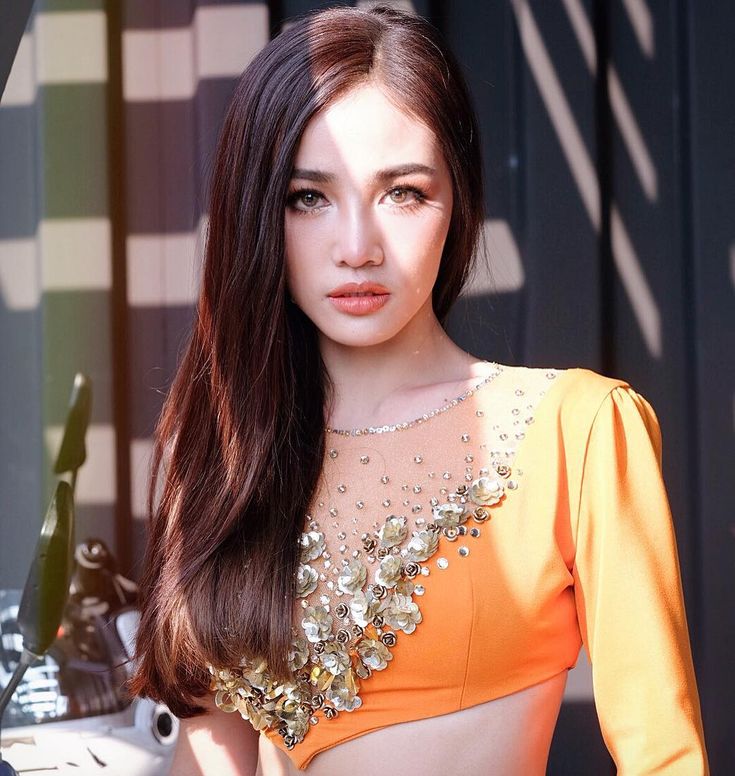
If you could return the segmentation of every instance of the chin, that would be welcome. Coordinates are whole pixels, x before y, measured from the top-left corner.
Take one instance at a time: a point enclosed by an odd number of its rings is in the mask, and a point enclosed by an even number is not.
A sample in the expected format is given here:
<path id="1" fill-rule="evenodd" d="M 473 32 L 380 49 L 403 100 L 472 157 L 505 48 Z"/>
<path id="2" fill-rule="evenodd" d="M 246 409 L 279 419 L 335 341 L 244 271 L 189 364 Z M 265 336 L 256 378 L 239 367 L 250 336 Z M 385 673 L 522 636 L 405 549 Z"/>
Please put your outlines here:
<path id="1" fill-rule="evenodd" d="M 403 328 L 403 322 L 396 322 L 392 326 L 383 321 L 379 324 L 376 320 L 368 321 L 366 316 L 354 322 L 347 321 L 341 325 L 332 321 L 322 323 L 317 321 L 315 323 L 320 332 L 321 336 L 337 344 L 348 347 L 368 347 L 380 345 L 394 338 Z"/>

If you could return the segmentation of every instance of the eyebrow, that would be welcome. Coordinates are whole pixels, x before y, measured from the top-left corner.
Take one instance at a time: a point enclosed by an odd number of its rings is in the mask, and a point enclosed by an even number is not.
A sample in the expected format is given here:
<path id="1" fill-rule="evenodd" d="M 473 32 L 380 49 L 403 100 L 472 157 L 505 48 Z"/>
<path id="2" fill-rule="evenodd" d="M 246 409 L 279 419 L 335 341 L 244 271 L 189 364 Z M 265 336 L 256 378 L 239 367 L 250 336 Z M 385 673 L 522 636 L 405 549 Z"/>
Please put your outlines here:
<path id="1" fill-rule="evenodd" d="M 406 163 L 377 171 L 372 177 L 373 184 L 382 184 L 401 176 L 416 173 L 422 173 L 432 176 L 436 174 L 436 169 L 430 166 L 419 163 Z M 325 171 L 294 168 L 292 172 L 291 179 L 295 178 L 309 180 L 325 184 L 333 182 L 336 176 L 332 173 L 326 172 Z"/>

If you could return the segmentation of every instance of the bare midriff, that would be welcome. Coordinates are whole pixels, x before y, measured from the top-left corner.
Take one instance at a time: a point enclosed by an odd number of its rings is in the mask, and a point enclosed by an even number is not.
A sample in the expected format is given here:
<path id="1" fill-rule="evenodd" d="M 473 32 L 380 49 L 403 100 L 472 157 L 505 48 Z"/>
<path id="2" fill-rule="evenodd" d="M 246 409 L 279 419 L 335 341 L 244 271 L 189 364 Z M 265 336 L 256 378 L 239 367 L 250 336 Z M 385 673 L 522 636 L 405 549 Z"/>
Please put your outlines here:
<path id="1" fill-rule="evenodd" d="M 316 755 L 305 770 L 298 770 L 283 751 L 278 748 L 264 735 L 260 735 L 258 776 L 293 776 L 304 773 L 315 776 L 371 776 L 387 769 L 396 773 L 419 773 L 423 776 L 445 776 L 450 773 L 489 774 L 496 776 L 543 776 L 546 771 L 549 750 L 565 687 L 568 672 L 566 669 L 548 679 L 517 692 L 448 714 L 391 725 L 340 743 Z"/>

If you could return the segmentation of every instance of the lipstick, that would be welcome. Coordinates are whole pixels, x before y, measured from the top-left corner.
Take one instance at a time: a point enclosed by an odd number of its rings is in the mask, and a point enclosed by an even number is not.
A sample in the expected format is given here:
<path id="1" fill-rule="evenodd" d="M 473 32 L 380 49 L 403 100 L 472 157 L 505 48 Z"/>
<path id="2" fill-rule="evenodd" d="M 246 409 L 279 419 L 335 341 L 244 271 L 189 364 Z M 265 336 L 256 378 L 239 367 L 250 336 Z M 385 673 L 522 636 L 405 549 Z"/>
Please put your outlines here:
<path id="1" fill-rule="evenodd" d="M 388 290 L 380 284 L 368 282 L 358 283 L 353 282 L 342 285 L 329 292 L 328 296 L 332 304 L 341 311 L 353 315 L 365 315 L 377 311 L 388 301 L 390 294 Z"/>

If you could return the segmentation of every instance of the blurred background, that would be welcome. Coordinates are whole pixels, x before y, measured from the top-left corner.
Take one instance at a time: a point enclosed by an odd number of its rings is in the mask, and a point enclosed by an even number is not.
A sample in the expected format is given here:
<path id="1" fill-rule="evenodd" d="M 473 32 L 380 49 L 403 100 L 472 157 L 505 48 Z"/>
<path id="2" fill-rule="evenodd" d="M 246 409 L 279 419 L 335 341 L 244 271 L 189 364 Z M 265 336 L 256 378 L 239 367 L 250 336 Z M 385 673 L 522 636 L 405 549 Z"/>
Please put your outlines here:
<path id="1" fill-rule="evenodd" d="M 735 4 L 727 0 L 416 0 L 392 4 L 426 17 L 441 30 L 463 66 L 482 126 L 487 197 L 485 222 L 493 277 L 479 273 L 454 310 L 449 330 L 464 347 L 487 359 L 533 366 L 583 366 L 626 380 L 654 404 L 664 434 L 663 468 L 675 522 L 690 633 L 713 774 L 735 773 L 735 674 L 730 668 L 735 637 L 735 115 Z M 77 540 L 97 537 L 110 549 L 121 575 L 136 580 L 146 539 L 144 500 L 151 432 L 192 317 L 206 215 L 206 182 L 217 132 L 236 78 L 253 56 L 294 14 L 331 3 L 284 0 L 257 2 L 194 0 L 13 0 L 0 10 L 0 233 L 0 590 L 22 587 L 54 480 L 50 469 L 59 444 L 73 375 L 81 369 L 94 383 L 94 402 L 87 437 L 88 459 L 79 474 L 76 496 Z M 551 750 L 549 774 L 613 774 L 595 715 L 589 668 L 583 652 L 570 678 Z"/>

